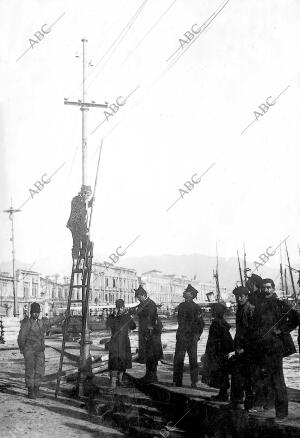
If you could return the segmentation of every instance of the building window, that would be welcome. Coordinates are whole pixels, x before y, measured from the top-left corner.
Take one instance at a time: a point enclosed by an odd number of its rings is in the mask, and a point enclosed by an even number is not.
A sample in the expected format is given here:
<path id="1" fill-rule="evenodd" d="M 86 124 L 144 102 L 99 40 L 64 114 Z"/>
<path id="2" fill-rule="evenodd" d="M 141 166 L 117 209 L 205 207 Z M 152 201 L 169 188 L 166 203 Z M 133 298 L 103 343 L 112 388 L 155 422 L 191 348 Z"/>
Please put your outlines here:
<path id="1" fill-rule="evenodd" d="M 24 294 L 24 298 L 28 298 L 29 296 L 29 284 L 28 282 L 24 282 L 24 286 L 23 288 Z"/>
<path id="2" fill-rule="evenodd" d="M 105 286 L 108 287 L 108 278 L 106 278 L 105 281 Z"/>
<path id="3" fill-rule="evenodd" d="M 0 286 L 1 288 L 1 300 L 2 298 L 2 297 L 6 297 L 8 295 L 7 292 L 7 283 L 5 282 L 1 282 Z"/>
<path id="4" fill-rule="evenodd" d="M 33 283 L 32 286 L 32 295 L 35 299 L 38 295 L 38 285 L 37 283 Z"/>
<path id="5" fill-rule="evenodd" d="M 56 288 L 52 287 L 52 299 L 56 298 L 55 297 L 55 289 Z"/>
<path id="6" fill-rule="evenodd" d="M 113 287 L 116 287 L 116 281 L 114 277 L 113 280 Z"/>

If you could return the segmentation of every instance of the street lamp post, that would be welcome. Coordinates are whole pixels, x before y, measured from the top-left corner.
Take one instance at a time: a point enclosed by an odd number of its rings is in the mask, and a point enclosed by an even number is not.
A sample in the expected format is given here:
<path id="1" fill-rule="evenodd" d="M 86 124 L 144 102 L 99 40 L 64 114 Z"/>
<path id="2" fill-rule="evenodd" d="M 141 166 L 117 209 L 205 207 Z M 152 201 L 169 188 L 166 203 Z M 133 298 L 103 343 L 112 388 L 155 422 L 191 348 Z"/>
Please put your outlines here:
<path id="1" fill-rule="evenodd" d="M 12 205 L 12 200 L 10 209 L 6 210 L 2 210 L 4 211 L 2 212 L 9 213 L 9 218 L 11 221 L 11 238 L 10 238 L 12 245 L 12 265 L 13 285 L 13 298 L 14 302 L 13 307 L 13 311 L 14 317 L 19 317 L 18 300 L 16 287 L 15 268 L 15 254 L 14 233 L 14 214 L 21 211 L 20 209 L 14 209 Z"/>

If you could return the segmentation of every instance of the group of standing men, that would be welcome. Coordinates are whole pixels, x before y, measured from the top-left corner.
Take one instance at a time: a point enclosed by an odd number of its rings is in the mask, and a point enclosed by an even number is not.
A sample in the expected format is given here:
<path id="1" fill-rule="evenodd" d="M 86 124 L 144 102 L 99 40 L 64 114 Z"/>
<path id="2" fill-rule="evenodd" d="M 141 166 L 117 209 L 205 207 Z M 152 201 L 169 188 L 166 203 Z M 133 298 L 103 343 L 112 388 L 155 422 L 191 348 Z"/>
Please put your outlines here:
<path id="1" fill-rule="evenodd" d="M 211 323 L 203 362 L 202 381 L 215 388 L 219 388 L 219 394 L 213 398 L 220 401 L 226 401 L 230 398 L 233 409 L 245 409 L 250 412 L 261 411 L 274 407 L 277 421 L 282 422 L 288 415 L 288 401 L 283 369 L 283 358 L 297 352 L 290 333 L 299 325 L 299 316 L 294 308 L 278 298 L 275 292 L 275 285 L 272 279 L 264 279 L 253 273 L 246 283 L 246 287 L 240 286 L 232 290 L 237 302 L 235 335 L 233 340 L 230 333 L 230 326 L 224 318 L 226 306 L 221 303 L 212 304 L 213 319 Z M 174 386 L 182 386 L 184 359 L 186 352 L 189 357 L 191 387 L 196 388 L 198 379 L 197 344 L 203 331 L 204 324 L 200 307 L 194 301 L 198 291 L 189 284 L 183 294 L 185 301 L 178 306 L 178 326 L 174 359 L 173 378 Z M 147 297 L 146 291 L 140 286 L 135 293 L 141 304 L 137 309 L 139 320 L 139 344 L 142 359 L 146 361 L 146 373 L 143 379 L 146 384 L 157 381 L 156 369 L 158 360 L 162 357 L 160 335 L 161 329 L 155 303 Z"/>
<path id="2" fill-rule="evenodd" d="M 276 296 L 273 279 L 263 279 L 254 273 L 244 287 L 240 286 L 233 290 L 237 303 L 235 337 L 231 338 L 230 325 L 223 319 L 227 307 L 221 303 L 212 304 L 212 320 L 209 331 L 205 354 L 202 358 L 202 381 L 212 387 L 219 388 L 219 394 L 213 399 L 226 402 L 229 398 L 228 389 L 230 388 L 230 399 L 233 408 L 244 408 L 249 411 L 258 411 L 275 406 L 276 420 L 283 421 L 288 415 L 288 400 L 283 371 L 283 358 L 297 352 L 290 334 L 299 324 L 299 316 L 294 308 Z M 115 310 L 107 319 L 107 328 L 111 329 L 111 340 L 109 344 L 109 368 L 111 372 L 111 385 L 114 389 L 117 384 L 121 385 L 124 372 L 132 366 L 129 332 L 136 327 L 132 313 L 135 313 L 139 321 L 139 361 L 146 364 L 146 372 L 141 382 L 148 384 L 157 382 L 157 366 L 163 355 L 161 340 L 162 324 L 159 318 L 156 304 L 148 296 L 144 288 L 140 286 L 134 293 L 140 304 L 132 312 L 127 311 L 123 300 L 117 300 Z M 194 302 L 198 291 L 189 284 L 183 293 L 184 301 L 178 306 L 178 326 L 174 359 L 173 384 L 178 387 L 182 386 L 183 371 L 185 354 L 189 356 L 191 387 L 197 388 L 198 376 L 197 345 L 204 328 L 204 323 L 200 306 Z M 19 347 L 25 358 L 25 382 L 28 389 L 28 397 L 33 398 L 39 395 L 39 388 L 45 371 L 44 342 L 44 331 L 43 321 L 39 320 L 40 308 L 39 303 L 33 303 L 31 307 L 30 318 L 26 318 L 22 323 L 18 339 Z M 231 352 L 235 353 L 229 358 Z M 229 380 L 231 374 L 231 385 Z"/>
<path id="3" fill-rule="evenodd" d="M 146 364 L 146 372 L 140 383 L 148 384 L 157 382 L 157 369 L 158 361 L 163 358 L 163 353 L 161 340 L 162 324 L 159 318 L 155 302 L 148 297 L 145 289 L 141 285 L 135 291 L 135 296 L 140 303 L 135 309 L 131 310 L 131 314 L 124 309 L 125 307 L 123 300 L 117 300 L 116 305 L 116 309 L 109 317 L 107 321 L 107 328 L 111 328 L 112 335 L 109 347 L 109 368 L 111 372 L 111 385 L 114 389 L 116 385 L 115 377 L 117 373 L 122 375 L 125 370 L 131 367 L 131 355 L 129 337 L 129 331 L 135 327 L 133 320 L 133 314 L 135 314 L 139 322 L 139 353 L 138 362 Z M 200 307 L 193 301 L 197 294 L 197 290 L 189 284 L 183 294 L 185 301 L 179 305 L 178 312 L 178 324 L 176 348 L 174 363 L 174 385 L 178 386 L 182 386 L 182 381 L 184 361 L 185 354 L 188 353 L 190 362 L 192 386 L 196 387 L 198 379 L 197 345 L 203 330 L 204 324 Z M 119 380 L 119 384 L 123 383 Z"/>
<path id="4" fill-rule="evenodd" d="M 252 411 L 260 411 L 275 406 L 276 420 L 283 421 L 288 415 L 288 401 L 283 369 L 283 358 L 297 352 L 290 333 L 299 325 L 299 316 L 294 308 L 278 298 L 275 292 L 275 285 L 272 279 L 263 279 L 257 275 L 252 274 L 245 287 L 240 286 L 233 291 L 238 304 L 236 316 L 236 332 L 234 342 L 235 355 L 232 361 L 231 394 L 231 400 L 238 408 L 243 402 L 243 396 L 245 395 L 244 403 L 245 409 Z"/>
<path id="5" fill-rule="evenodd" d="M 275 285 L 272 279 L 264 279 L 253 273 L 246 283 L 246 287 L 240 286 L 232 290 L 237 302 L 235 335 L 233 340 L 230 333 L 230 326 L 224 318 L 226 306 L 221 303 L 212 304 L 212 320 L 209 331 L 205 354 L 202 358 L 202 381 L 212 387 L 219 388 L 219 393 L 213 399 L 226 402 L 230 396 L 231 406 L 235 409 L 245 409 L 251 412 L 261 411 L 274 407 L 277 421 L 284 421 L 288 414 L 288 401 L 283 369 L 283 358 L 297 352 L 290 333 L 299 325 L 299 316 L 294 308 L 278 298 L 275 292 Z M 176 348 L 175 352 L 173 381 L 176 386 L 182 386 L 182 371 L 185 352 L 189 354 L 191 386 L 196 387 L 198 369 L 197 358 L 197 342 L 203 330 L 199 308 L 195 303 L 191 302 L 191 297 L 188 293 L 190 285 L 184 293 L 185 302 L 180 304 L 178 311 L 178 326 Z M 193 293 L 195 298 L 197 292 L 194 289 Z M 227 393 L 230 387 L 230 395 Z M 229 378 L 231 374 L 231 385 Z"/>

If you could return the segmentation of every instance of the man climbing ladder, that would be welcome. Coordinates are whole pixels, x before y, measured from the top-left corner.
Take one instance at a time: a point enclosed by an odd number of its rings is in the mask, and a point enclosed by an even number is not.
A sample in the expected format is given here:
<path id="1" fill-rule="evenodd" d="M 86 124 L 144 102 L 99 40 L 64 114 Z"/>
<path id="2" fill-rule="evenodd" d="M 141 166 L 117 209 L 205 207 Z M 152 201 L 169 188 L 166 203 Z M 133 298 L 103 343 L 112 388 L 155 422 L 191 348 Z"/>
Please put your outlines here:
<path id="1" fill-rule="evenodd" d="M 67 223 L 67 228 L 69 228 L 72 234 L 73 239 L 72 258 L 78 260 L 79 260 L 85 257 L 86 250 L 88 239 L 88 219 L 87 208 L 86 204 L 92 193 L 91 187 L 86 185 L 82 185 L 80 192 L 72 199 L 71 206 L 71 211 L 69 219 Z M 93 201 L 92 197 L 88 203 L 88 208 L 92 207 Z"/>
<path id="2" fill-rule="evenodd" d="M 82 330 L 80 354 L 80 359 L 78 389 L 78 396 L 84 395 L 84 382 L 91 371 L 90 367 L 91 363 L 90 358 L 90 343 L 88 326 L 89 306 L 88 308 L 93 255 L 93 243 L 89 239 L 93 213 L 93 208 L 98 179 L 98 175 L 102 148 L 102 142 L 101 140 L 94 187 L 94 197 L 89 201 L 88 205 L 91 209 L 89 216 L 87 213 L 87 208 L 86 204 L 92 193 L 91 187 L 83 184 L 78 195 L 72 199 L 71 212 L 67 227 L 71 230 L 73 238 L 73 244 L 72 253 L 73 259 L 66 315 L 66 319 L 64 327 L 61 354 L 56 384 L 55 397 L 58 397 L 62 372 L 68 326 L 70 315 L 70 310 L 73 299 L 73 291 L 78 288 L 81 289 L 82 317 Z M 75 274 L 81 274 L 80 278 L 76 278 L 79 283 L 74 284 L 75 278 Z"/>

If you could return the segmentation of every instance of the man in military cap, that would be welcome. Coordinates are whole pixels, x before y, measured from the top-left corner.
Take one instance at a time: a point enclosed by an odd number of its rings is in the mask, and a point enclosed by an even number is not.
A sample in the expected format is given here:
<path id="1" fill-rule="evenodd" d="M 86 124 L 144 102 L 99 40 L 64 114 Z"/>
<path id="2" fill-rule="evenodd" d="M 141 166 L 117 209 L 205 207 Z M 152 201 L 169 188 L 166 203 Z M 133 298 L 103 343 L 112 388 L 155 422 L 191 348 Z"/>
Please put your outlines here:
<path id="1" fill-rule="evenodd" d="M 197 345 L 204 328 L 204 323 L 200 306 L 193 301 L 196 298 L 198 291 L 189 283 L 183 294 L 184 301 L 178 307 L 178 328 L 176 336 L 176 344 L 174 360 L 174 364 L 173 379 L 174 385 L 179 387 L 182 386 L 183 369 L 185 354 L 187 353 L 189 357 L 191 383 L 191 387 L 196 387 L 198 379 Z"/>
<path id="2" fill-rule="evenodd" d="M 157 307 L 154 301 L 149 298 L 145 289 L 140 285 L 138 289 L 135 289 L 135 297 L 139 300 L 140 304 L 137 308 L 136 311 L 139 321 L 139 361 L 142 363 L 146 363 L 146 375 L 142 378 L 144 383 L 152 383 L 157 382 L 157 368 L 158 362 L 163 356 L 161 337 L 162 325 L 158 317 L 157 311 Z"/>
<path id="3" fill-rule="evenodd" d="M 44 336 L 45 328 L 42 320 L 38 319 L 41 311 L 40 306 L 37 302 L 31 303 L 30 314 L 30 318 L 27 318 L 22 321 L 20 331 L 18 337 L 18 343 L 20 351 L 24 356 L 25 362 L 25 383 L 28 390 L 28 396 L 30 399 L 34 399 L 39 396 L 39 387 L 42 381 L 45 371 L 45 360 L 44 349 L 45 351 Z"/>
<path id="4" fill-rule="evenodd" d="M 87 210 L 86 204 L 92 193 L 91 186 L 82 185 L 81 190 L 78 195 L 73 198 L 71 204 L 71 211 L 69 219 L 67 223 L 67 228 L 69 228 L 72 234 L 73 239 L 73 243 L 72 254 L 73 259 L 84 258 L 88 239 Z M 91 207 L 93 202 L 93 197 L 88 203 L 88 207 Z"/>

